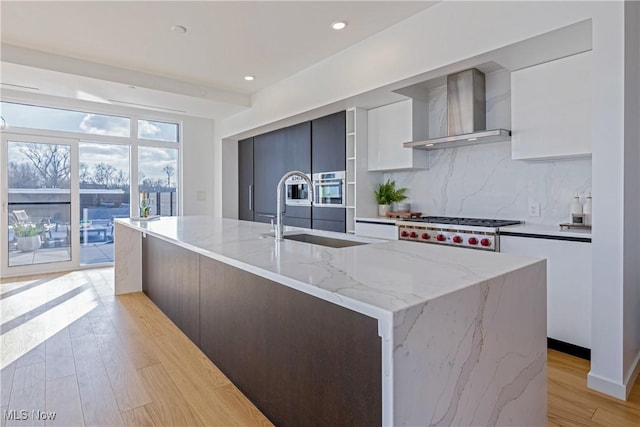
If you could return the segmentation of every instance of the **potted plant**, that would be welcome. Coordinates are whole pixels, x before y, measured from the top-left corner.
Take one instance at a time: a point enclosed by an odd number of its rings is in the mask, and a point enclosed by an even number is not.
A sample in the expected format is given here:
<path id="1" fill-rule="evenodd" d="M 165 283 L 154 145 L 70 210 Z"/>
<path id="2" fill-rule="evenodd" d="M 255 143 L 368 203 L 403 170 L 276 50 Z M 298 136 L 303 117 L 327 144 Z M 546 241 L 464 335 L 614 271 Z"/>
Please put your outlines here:
<path id="1" fill-rule="evenodd" d="M 396 181 L 387 180 L 385 183 L 380 183 L 374 192 L 376 200 L 378 204 L 378 216 L 385 216 L 387 212 L 389 212 L 392 203 L 394 203 L 405 200 L 407 197 L 405 194 L 407 190 L 406 188 L 400 188 L 396 189 Z"/>
<path id="2" fill-rule="evenodd" d="M 32 252 L 40 248 L 41 243 L 40 236 L 40 231 L 35 225 L 31 224 L 14 224 L 13 227 L 17 242 L 17 249 L 23 252 Z"/>

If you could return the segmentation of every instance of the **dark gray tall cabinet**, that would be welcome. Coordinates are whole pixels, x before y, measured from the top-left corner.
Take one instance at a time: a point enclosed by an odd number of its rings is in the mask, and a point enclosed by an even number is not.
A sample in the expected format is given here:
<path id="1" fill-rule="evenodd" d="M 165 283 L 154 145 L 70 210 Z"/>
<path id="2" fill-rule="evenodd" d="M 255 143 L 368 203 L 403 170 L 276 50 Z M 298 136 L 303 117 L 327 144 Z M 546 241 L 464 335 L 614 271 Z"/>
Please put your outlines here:
<path id="1" fill-rule="evenodd" d="M 312 136 L 312 167 L 313 173 L 325 172 L 342 171 L 346 170 L 346 112 L 343 111 L 316 119 L 311 122 Z"/>
<path id="2" fill-rule="evenodd" d="M 254 195 L 254 143 L 253 138 L 249 138 L 238 142 L 238 153 L 239 163 L 238 167 L 239 179 L 239 220 L 254 221 L 254 203 L 253 199 Z"/>
<path id="3" fill-rule="evenodd" d="M 238 149 L 239 161 L 239 219 L 252 221 L 269 223 L 276 214 L 276 187 L 281 177 L 288 171 L 299 170 L 305 173 L 344 171 L 346 167 L 346 112 L 343 111 L 320 118 L 239 141 Z M 302 206 L 285 206 L 284 225 L 345 232 L 345 208 L 313 208 Z"/>
<path id="4" fill-rule="evenodd" d="M 316 119 L 311 122 L 312 134 L 312 173 L 342 171 L 346 170 L 346 111 L 343 111 Z M 346 209 L 331 207 L 313 207 L 312 216 L 312 229 L 331 231 L 346 232 Z"/>
<path id="5" fill-rule="evenodd" d="M 271 132 L 254 137 L 254 195 L 255 213 L 254 220 L 260 222 L 270 222 L 272 216 L 276 215 L 276 190 L 278 182 L 285 173 L 291 170 L 297 170 L 307 173 L 311 173 L 311 125 L 309 121 L 300 124 Z M 288 225 L 311 228 L 311 207 L 303 207 L 286 206 L 286 213 L 284 217 L 284 224 Z"/>

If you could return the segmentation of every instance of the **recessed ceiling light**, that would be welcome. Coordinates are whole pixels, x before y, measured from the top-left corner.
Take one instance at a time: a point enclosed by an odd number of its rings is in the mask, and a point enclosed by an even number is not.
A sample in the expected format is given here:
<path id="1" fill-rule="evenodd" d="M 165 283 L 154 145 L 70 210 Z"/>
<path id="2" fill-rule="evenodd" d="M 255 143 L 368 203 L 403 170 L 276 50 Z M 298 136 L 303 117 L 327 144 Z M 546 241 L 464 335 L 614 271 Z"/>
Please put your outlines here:
<path id="1" fill-rule="evenodd" d="M 183 34 L 187 32 L 187 31 L 186 27 L 179 25 L 173 25 L 171 28 L 172 31 L 176 33 Z"/>
<path id="2" fill-rule="evenodd" d="M 337 21 L 332 24 L 332 28 L 335 30 L 339 30 L 344 29 L 347 25 L 348 24 L 344 21 Z"/>
<path id="3" fill-rule="evenodd" d="M 251 75 L 248 75 L 243 78 L 247 81 L 252 81 L 256 78 L 255 77 Z"/>

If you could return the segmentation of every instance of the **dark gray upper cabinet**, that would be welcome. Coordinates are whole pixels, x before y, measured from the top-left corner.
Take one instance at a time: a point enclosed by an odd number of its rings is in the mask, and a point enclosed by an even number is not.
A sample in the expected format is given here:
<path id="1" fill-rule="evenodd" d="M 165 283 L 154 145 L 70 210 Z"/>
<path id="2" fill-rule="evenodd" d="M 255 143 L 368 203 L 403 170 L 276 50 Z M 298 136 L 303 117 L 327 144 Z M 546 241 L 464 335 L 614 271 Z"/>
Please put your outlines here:
<path id="1" fill-rule="evenodd" d="M 253 200 L 254 184 L 254 143 L 253 138 L 238 141 L 238 154 L 239 162 L 238 166 L 239 182 L 238 193 L 239 191 L 239 219 L 242 220 L 254 221 L 254 204 Z"/>
<path id="2" fill-rule="evenodd" d="M 324 172 L 341 171 L 346 169 L 346 112 L 343 111 L 316 119 L 311 122 L 312 146 L 312 165 L 313 173 Z"/>
<path id="3" fill-rule="evenodd" d="M 305 173 L 311 173 L 311 122 L 306 122 L 300 124 L 254 137 L 254 210 L 256 215 L 263 214 L 274 215 L 276 211 L 276 188 L 281 177 L 287 172 L 293 170 L 299 170 Z M 306 208 L 304 216 L 310 218 L 310 208 Z"/>

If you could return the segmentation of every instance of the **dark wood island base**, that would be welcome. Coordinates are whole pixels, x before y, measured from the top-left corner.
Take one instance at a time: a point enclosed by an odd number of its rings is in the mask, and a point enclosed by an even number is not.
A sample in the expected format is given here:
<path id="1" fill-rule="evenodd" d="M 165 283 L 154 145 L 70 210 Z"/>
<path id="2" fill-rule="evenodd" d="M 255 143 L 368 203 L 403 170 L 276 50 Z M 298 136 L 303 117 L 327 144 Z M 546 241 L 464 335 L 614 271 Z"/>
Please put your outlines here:
<path id="1" fill-rule="evenodd" d="M 382 424 L 382 347 L 377 320 L 221 262 L 200 255 L 157 238 L 147 235 L 142 244 L 142 271 L 143 291 L 230 379 L 272 422 L 279 426 L 373 426 Z"/>

